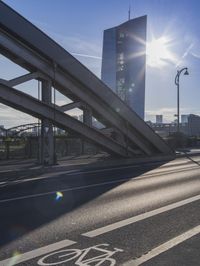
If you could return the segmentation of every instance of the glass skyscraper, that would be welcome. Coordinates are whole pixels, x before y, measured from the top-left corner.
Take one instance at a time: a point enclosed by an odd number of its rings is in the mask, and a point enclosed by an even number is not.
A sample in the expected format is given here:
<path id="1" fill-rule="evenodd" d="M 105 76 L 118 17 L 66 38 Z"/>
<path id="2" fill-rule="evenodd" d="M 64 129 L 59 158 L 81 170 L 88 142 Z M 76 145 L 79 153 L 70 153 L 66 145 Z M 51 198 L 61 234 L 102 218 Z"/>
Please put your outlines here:
<path id="1" fill-rule="evenodd" d="M 103 48 L 102 69 L 101 78 L 113 91 L 117 93 L 120 98 L 124 101 L 144 120 L 145 92 L 145 77 L 146 55 L 146 32 L 147 16 L 142 16 L 128 21 L 116 27 L 108 29 L 104 31 Z"/>

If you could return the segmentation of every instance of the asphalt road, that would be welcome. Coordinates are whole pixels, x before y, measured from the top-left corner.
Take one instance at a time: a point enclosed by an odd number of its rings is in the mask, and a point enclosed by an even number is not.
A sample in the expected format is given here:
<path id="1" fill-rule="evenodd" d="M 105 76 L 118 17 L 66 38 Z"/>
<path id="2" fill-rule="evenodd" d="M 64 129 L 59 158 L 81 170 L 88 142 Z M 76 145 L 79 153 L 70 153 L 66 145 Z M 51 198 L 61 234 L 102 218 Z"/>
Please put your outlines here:
<path id="1" fill-rule="evenodd" d="M 116 167 L 112 169 L 89 170 L 85 171 L 77 170 L 65 172 L 43 174 L 33 179 L 19 179 L 15 182 L 9 183 L 0 183 L 0 266 L 9 265 L 106 265 L 156 265 L 185 266 L 200 265 L 200 157 L 184 158 L 164 164 L 152 164 L 124 167 Z"/>

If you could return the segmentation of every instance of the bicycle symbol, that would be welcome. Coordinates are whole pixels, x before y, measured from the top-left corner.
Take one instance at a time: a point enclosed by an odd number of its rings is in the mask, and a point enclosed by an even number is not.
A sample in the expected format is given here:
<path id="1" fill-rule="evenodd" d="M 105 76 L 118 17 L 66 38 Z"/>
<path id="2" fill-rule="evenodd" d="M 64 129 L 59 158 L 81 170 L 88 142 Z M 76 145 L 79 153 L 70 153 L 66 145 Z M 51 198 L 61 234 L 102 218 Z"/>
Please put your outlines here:
<path id="1" fill-rule="evenodd" d="M 65 249 L 54 252 L 43 257 L 39 259 L 38 264 L 39 265 L 43 266 L 52 265 L 57 265 L 61 264 L 66 265 L 65 263 L 73 260 L 76 259 L 74 265 L 85 266 L 91 266 L 89 265 L 95 266 L 104 265 L 109 266 L 113 266 L 116 264 L 116 260 L 112 258 L 111 258 L 114 254 L 118 252 L 122 252 L 123 250 L 116 248 L 113 249 L 115 250 L 109 250 L 105 247 L 107 247 L 110 245 L 108 244 L 100 244 L 84 249 Z M 93 257 L 91 257 L 91 252 L 93 255 Z"/>

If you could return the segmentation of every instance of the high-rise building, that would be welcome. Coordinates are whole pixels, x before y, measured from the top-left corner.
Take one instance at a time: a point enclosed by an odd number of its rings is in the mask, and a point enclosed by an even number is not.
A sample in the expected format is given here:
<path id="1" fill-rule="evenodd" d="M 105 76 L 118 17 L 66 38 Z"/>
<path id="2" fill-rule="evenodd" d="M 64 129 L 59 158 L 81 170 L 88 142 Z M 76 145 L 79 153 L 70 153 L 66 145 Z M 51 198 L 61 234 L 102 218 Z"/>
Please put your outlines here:
<path id="1" fill-rule="evenodd" d="M 182 116 L 181 114 L 181 123 L 188 123 L 188 121 L 189 115 L 187 115 L 183 114 Z"/>
<path id="2" fill-rule="evenodd" d="M 147 16 L 142 16 L 128 21 L 116 27 L 111 28 L 104 31 L 103 47 L 102 68 L 101 78 L 113 91 L 117 93 L 119 97 L 123 100 L 144 120 L 145 92 L 145 77 L 146 55 L 146 30 Z"/>
<path id="3" fill-rule="evenodd" d="M 163 122 L 163 115 L 156 115 L 156 124 L 162 124 Z"/>
<path id="4" fill-rule="evenodd" d="M 0 125 L 0 136 L 4 136 L 6 133 L 4 126 L 5 125 Z"/>

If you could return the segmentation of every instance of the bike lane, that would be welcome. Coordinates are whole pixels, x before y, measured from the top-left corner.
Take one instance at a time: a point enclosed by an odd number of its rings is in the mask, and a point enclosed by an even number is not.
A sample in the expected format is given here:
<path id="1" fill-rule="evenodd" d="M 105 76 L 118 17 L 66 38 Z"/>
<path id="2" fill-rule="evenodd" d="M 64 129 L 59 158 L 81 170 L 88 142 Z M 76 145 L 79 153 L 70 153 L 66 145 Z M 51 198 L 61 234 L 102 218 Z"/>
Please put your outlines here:
<path id="1" fill-rule="evenodd" d="M 76 239 L 76 243 L 72 243 L 68 246 L 64 246 L 60 249 L 51 251 L 50 254 L 55 253 L 42 262 L 45 264 L 38 264 L 38 261 L 45 257 L 48 252 L 37 257 L 37 258 L 22 262 L 18 265 L 71 265 L 98 265 L 99 261 L 95 261 L 96 256 L 100 256 L 98 251 L 94 248 L 98 245 L 104 244 L 103 249 L 107 250 L 110 257 L 104 257 L 105 261 L 103 265 L 122 265 L 127 262 L 132 263 L 128 265 L 134 265 L 135 261 L 149 253 L 157 247 L 179 235 L 183 234 L 189 230 L 199 225 L 199 201 L 187 205 L 149 218 L 120 228 L 94 237 L 88 237 L 81 235 Z M 166 262 L 166 265 L 170 265 L 170 261 L 176 261 L 177 253 L 172 251 L 180 247 L 178 246 L 164 252 L 173 252 L 175 259 L 171 255 L 164 258 Z M 165 253 L 145 262 L 145 265 L 165 265 L 160 262 L 159 257 L 163 257 Z M 89 248 L 89 254 L 87 253 L 82 262 L 77 261 L 86 248 Z M 189 259 L 197 260 L 200 257 L 194 255 L 190 258 L 191 253 L 188 253 Z M 84 264 L 84 260 L 88 259 L 91 259 L 91 264 Z M 73 254 L 79 254 L 72 260 L 68 260 Z M 172 265 L 199 265 L 197 264 L 174 264 Z M 57 251 L 65 249 L 65 251 L 58 253 Z M 156 264 L 148 264 L 157 260 Z M 183 246 L 189 241 L 194 239 L 183 242 Z M 197 244 L 199 244 L 197 234 Z M 64 259 L 68 261 L 62 263 Z M 192 243 L 190 247 L 194 247 Z M 120 249 L 120 251 L 116 251 L 116 249 Z M 70 251 L 69 249 L 74 249 Z"/>
<path id="2" fill-rule="evenodd" d="M 200 232 L 199 234 L 194 236 L 183 242 L 171 248 L 152 258 L 151 257 L 152 254 L 150 254 L 140 260 L 136 261 L 132 260 L 128 263 L 123 266 L 129 266 L 127 265 L 134 266 L 138 265 L 149 266 L 161 266 L 159 265 L 166 266 L 172 265 L 175 266 L 199 266 L 200 264 Z"/>

